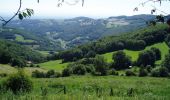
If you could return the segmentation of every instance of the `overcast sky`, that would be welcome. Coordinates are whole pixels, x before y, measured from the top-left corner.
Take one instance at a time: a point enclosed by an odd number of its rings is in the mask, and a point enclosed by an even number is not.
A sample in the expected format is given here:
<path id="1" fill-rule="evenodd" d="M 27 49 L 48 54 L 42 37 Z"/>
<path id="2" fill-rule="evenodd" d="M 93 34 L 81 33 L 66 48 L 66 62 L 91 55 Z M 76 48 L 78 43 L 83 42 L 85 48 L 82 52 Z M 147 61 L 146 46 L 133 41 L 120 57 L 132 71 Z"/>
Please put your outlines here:
<path id="1" fill-rule="evenodd" d="M 57 7 L 57 1 L 59 0 L 40 0 L 40 2 L 38 5 L 37 0 L 23 0 L 23 5 L 22 9 L 29 8 L 30 8 L 34 9 L 35 13 L 35 15 L 31 18 L 40 18 L 38 17 L 45 18 L 67 18 L 71 17 L 84 16 L 96 18 L 103 18 L 111 16 L 115 16 L 126 15 L 128 16 L 140 14 L 150 14 L 150 10 L 153 8 L 150 6 L 155 6 L 161 10 L 165 11 L 166 13 L 170 13 L 170 2 L 163 2 L 161 7 L 157 2 L 156 4 L 152 3 L 149 3 L 143 7 L 141 5 L 138 12 L 135 12 L 132 10 L 142 2 L 147 0 L 85 0 L 85 3 L 83 7 L 81 6 L 81 2 L 73 6 L 71 6 L 65 3 L 62 7 Z M 8 15 L 12 15 L 17 9 L 19 4 L 19 0 L 1 0 L 0 5 L 0 14 L 1 16 Z M 64 0 L 69 3 L 74 3 L 74 0 Z"/>

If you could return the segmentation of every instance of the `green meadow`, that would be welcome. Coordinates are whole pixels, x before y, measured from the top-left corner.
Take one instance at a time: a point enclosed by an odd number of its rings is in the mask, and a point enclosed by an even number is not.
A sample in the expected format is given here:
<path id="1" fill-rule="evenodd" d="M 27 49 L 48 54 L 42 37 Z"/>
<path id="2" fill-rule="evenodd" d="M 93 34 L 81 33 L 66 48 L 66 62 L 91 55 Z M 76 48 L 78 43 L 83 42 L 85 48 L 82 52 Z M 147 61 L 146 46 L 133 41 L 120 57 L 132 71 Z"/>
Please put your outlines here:
<path id="1" fill-rule="evenodd" d="M 3 94 L 0 94 L 0 99 L 3 100 L 169 100 L 170 98 L 170 80 L 166 78 L 161 78 L 141 77 L 135 77 L 115 76 L 91 76 L 85 75 L 87 76 L 72 76 L 70 77 L 53 79 L 53 78 L 45 79 L 47 78 L 39 79 L 33 79 L 34 87 L 32 92 L 25 95 L 13 95 L 10 91 Z M 65 87 L 65 89 L 62 88 Z"/>

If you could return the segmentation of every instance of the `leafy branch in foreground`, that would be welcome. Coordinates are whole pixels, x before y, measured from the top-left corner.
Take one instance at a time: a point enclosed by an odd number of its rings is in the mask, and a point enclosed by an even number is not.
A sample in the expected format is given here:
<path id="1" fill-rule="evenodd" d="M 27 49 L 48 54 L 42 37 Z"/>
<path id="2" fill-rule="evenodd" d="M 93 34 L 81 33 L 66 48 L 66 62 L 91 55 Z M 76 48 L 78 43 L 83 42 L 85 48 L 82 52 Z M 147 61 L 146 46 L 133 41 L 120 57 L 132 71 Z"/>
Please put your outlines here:
<path id="1" fill-rule="evenodd" d="M 150 21 L 146 21 L 146 24 L 149 25 L 154 25 L 155 26 L 157 22 L 161 22 L 164 23 L 165 21 L 165 16 L 163 15 L 167 15 L 169 14 L 165 12 L 160 10 L 156 7 L 152 5 L 150 6 L 154 8 L 151 9 L 151 13 L 152 15 L 158 12 L 162 13 L 160 15 L 156 15 L 156 18 L 155 19 Z M 139 11 L 139 7 L 145 7 L 146 4 L 151 3 L 155 3 L 153 4 L 158 3 L 160 3 L 160 6 L 162 6 L 162 2 L 169 1 L 170 1 L 170 0 L 148 0 L 146 1 L 141 3 L 136 7 L 135 7 L 133 11 Z M 166 19 L 168 20 L 167 23 L 169 25 L 170 25 L 169 22 L 170 19 Z"/>
<path id="2" fill-rule="evenodd" d="M 11 20 L 13 20 L 17 15 L 19 19 L 22 20 L 24 18 L 32 16 L 34 13 L 33 9 L 26 8 L 25 10 L 21 11 L 22 5 L 22 0 L 19 1 L 19 6 L 15 14 L 10 18 L 6 20 L 6 19 L 1 16 L 0 17 L 0 21 L 2 21 L 2 26 L 6 26 Z"/>
<path id="3" fill-rule="evenodd" d="M 17 15 L 19 19 L 22 20 L 25 18 L 30 17 L 34 14 L 34 10 L 32 9 L 26 8 L 25 10 L 21 11 L 22 4 L 22 0 L 19 0 L 19 6 L 16 12 L 11 18 L 7 19 L 6 19 L 1 16 L 0 17 L 0 21 L 2 22 L 2 26 L 6 26 L 11 20 L 13 20 Z M 59 7 L 64 3 L 68 4 L 69 5 L 75 5 L 81 0 L 75 0 L 73 1 L 75 2 L 71 3 L 65 0 L 58 0 L 57 6 Z M 84 4 L 84 0 L 82 0 L 82 7 Z M 37 0 L 37 3 L 41 2 L 39 1 L 41 0 Z"/>

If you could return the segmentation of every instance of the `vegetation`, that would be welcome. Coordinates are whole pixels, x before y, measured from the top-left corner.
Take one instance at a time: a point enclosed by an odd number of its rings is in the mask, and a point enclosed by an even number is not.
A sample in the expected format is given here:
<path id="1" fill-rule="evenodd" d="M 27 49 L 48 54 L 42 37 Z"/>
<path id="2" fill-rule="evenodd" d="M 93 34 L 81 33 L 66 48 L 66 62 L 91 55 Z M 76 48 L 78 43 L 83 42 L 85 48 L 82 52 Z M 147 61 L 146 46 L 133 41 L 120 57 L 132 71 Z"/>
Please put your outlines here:
<path id="1" fill-rule="evenodd" d="M 118 70 L 126 69 L 130 67 L 128 66 L 131 66 L 131 62 L 132 64 L 130 57 L 126 55 L 123 51 L 119 51 L 113 54 L 113 61 L 114 61 L 112 66 L 114 66 L 112 67 Z"/>
<path id="2" fill-rule="evenodd" d="M 0 63 L 5 64 L 11 64 L 12 66 L 25 67 L 27 63 L 25 62 L 30 61 L 33 63 L 36 63 L 45 61 L 45 57 L 44 57 L 39 53 L 33 50 L 23 46 L 18 45 L 14 43 L 9 42 L 4 40 L 0 40 Z"/>
<path id="3" fill-rule="evenodd" d="M 36 100 L 40 100 L 44 99 L 49 100 L 55 99 L 70 100 L 70 98 L 78 100 L 82 100 L 82 98 L 90 100 L 99 99 L 124 99 L 133 100 L 138 99 L 153 100 L 162 99 L 167 100 L 170 98 L 169 91 L 170 90 L 169 86 L 170 80 L 166 78 L 162 78 L 144 77 L 138 77 L 130 76 L 132 77 L 121 76 L 123 77 L 117 76 L 73 76 L 71 77 L 59 78 L 55 79 L 49 78 L 51 79 L 42 78 L 44 79 L 32 79 L 34 84 L 33 90 L 29 94 L 21 95 L 15 95 L 9 92 L 1 92 L 0 97 L 2 100 L 9 99 L 15 99 L 26 100 L 24 99 L 30 100 L 28 99 Z M 65 93 L 63 86 L 65 86 Z M 132 90 L 132 93 L 129 91 Z M 112 87 L 112 91 L 111 93 L 111 89 Z"/>
<path id="4" fill-rule="evenodd" d="M 8 80 L 5 80 L 3 84 L 2 83 L 1 88 L 5 88 L 6 90 L 10 90 L 11 91 L 15 94 L 20 93 L 18 92 L 23 92 L 21 93 L 26 92 L 31 92 L 32 88 L 33 88 L 33 84 L 31 80 L 24 74 L 23 70 L 19 70 L 17 74 L 12 74 L 14 75 L 8 76 L 10 77 L 6 79 Z"/>
<path id="5" fill-rule="evenodd" d="M 85 57 L 85 54 L 92 50 L 93 51 L 97 54 L 102 54 L 119 50 L 127 49 L 130 50 L 142 50 L 147 46 L 157 43 L 162 42 L 166 39 L 165 38 L 168 34 L 168 29 L 167 25 L 162 24 L 157 24 L 159 25 L 155 26 L 156 27 L 151 26 L 147 28 L 136 31 L 122 35 L 118 36 L 113 36 L 104 38 L 92 43 L 80 46 L 79 46 L 76 48 L 69 50 L 65 50 L 67 51 L 60 52 L 56 55 L 56 59 L 63 59 L 64 63 L 66 61 L 74 61 Z"/>

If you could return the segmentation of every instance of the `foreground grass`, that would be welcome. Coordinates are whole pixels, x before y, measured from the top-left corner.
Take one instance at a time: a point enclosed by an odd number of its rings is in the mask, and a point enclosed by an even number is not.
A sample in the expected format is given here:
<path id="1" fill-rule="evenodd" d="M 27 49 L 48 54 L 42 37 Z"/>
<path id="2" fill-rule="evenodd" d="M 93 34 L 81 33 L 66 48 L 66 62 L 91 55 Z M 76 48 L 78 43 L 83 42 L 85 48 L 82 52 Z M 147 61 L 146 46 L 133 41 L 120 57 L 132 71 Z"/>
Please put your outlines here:
<path id="1" fill-rule="evenodd" d="M 0 99 L 3 100 L 32 100 L 169 100 L 170 98 L 170 79 L 164 78 L 141 77 L 135 77 L 115 76 L 100 76 L 102 77 L 96 76 L 74 76 L 70 77 L 53 79 L 33 79 L 34 84 L 34 88 L 32 92 L 27 94 L 18 95 L 16 96 L 9 92 L 0 94 Z M 59 92 L 62 88 L 56 86 L 59 86 L 62 85 L 66 87 L 66 91 L 64 95 L 63 91 Z M 41 87 L 43 87 L 46 91 L 45 95 L 42 93 Z M 112 87 L 112 91 L 111 93 L 111 89 Z M 131 92 L 132 89 L 132 94 Z"/>

